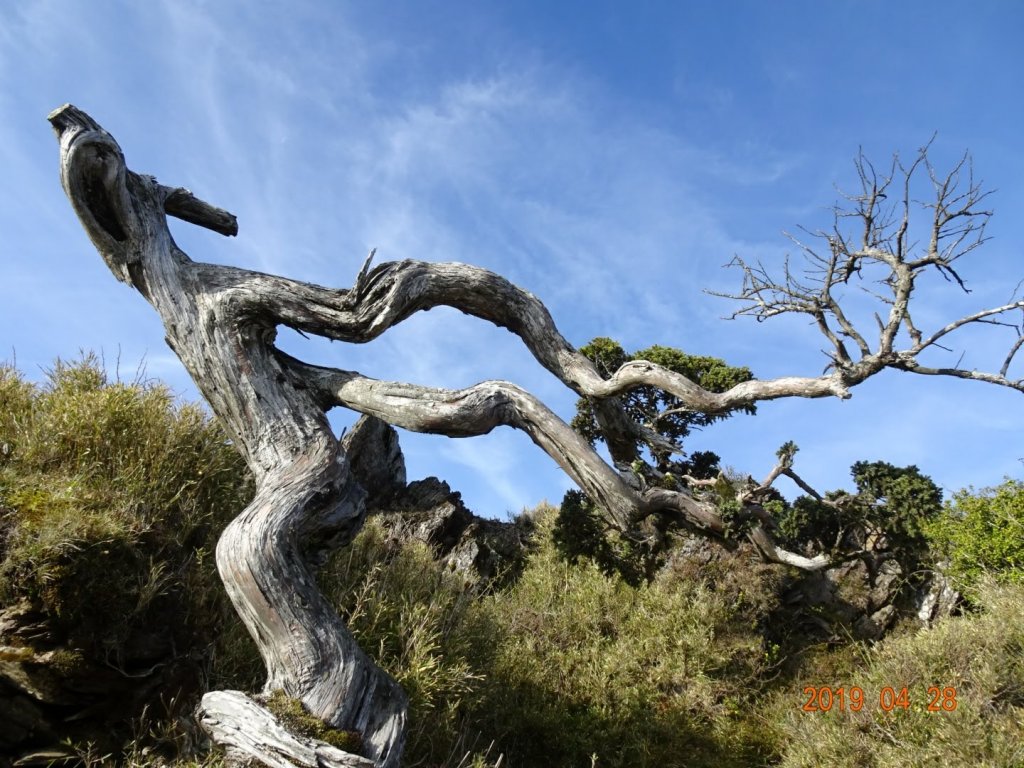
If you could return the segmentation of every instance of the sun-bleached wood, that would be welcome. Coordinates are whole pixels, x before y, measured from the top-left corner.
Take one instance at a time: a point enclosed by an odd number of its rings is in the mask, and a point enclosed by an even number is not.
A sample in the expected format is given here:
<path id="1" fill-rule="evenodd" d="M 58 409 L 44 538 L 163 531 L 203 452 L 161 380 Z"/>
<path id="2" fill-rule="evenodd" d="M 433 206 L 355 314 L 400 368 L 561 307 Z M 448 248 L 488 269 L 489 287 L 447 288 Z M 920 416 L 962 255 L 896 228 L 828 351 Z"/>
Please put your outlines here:
<path id="1" fill-rule="evenodd" d="M 224 750 L 230 760 L 241 763 L 251 759 L 258 760 L 271 768 L 290 768 L 295 765 L 304 768 L 375 768 L 376 762 L 341 750 L 320 741 L 290 733 L 270 712 L 240 691 L 215 691 L 204 696 L 198 715 L 204 729 Z"/>
<path id="2" fill-rule="evenodd" d="M 50 115 L 61 144 L 61 177 L 66 192 L 87 233 L 115 276 L 138 289 L 163 318 L 167 339 L 248 462 L 256 478 L 257 492 L 251 504 L 223 532 L 216 551 L 217 565 L 230 598 L 257 645 L 267 667 L 266 690 L 282 689 L 332 726 L 361 733 L 367 757 L 387 768 L 398 766 L 404 740 L 407 700 L 401 688 L 365 655 L 315 584 L 313 568 L 326 549 L 349 540 L 363 523 L 365 491 L 353 480 L 346 458 L 313 391 L 290 386 L 272 344 L 274 324 L 250 312 L 250 303 L 204 280 L 210 269 L 194 263 L 176 247 L 167 228 L 165 202 L 175 191 L 128 170 L 116 141 L 86 114 L 68 105 Z M 223 712 L 219 721 L 226 729 L 247 730 L 246 711 L 236 707 Z M 222 224 L 225 219 L 211 206 L 193 206 L 192 221 Z M 262 761 L 271 766 L 282 756 L 268 753 Z M 227 723 L 233 714 L 243 720 Z"/>
<path id="3" fill-rule="evenodd" d="M 367 758 L 382 768 L 398 766 L 404 740 L 407 701 L 399 686 L 364 654 L 317 587 L 312 574 L 331 550 L 351 540 L 365 519 L 365 491 L 353 477 L 345 448 L 328 426 L 326 410 L 341 405 L 411 430 L 461 437 L 484 434 L 500 424 L 520 429 L 559 464 L 620 530 L 629 532 L 650 515 L 666 515 L 682 526 L 729 543 L 728 526 L 713 501 L 694 490 L 631 484 L 551 410 L 525 390 L 505 381 L 488 381 L 457 391 L 375 380 L 356 372 L 314 366 L 282 353 L 274 344 L 278 325 L 348 343 L 369 342 L 418 311 L 447 305 L 511 331 L 544 367 L 580 396 L 590 398 L 613 460 L 618 465 L 639 459 L 638 444 L 665 449 L 665 437 L 629 418 L 617 397 L 639 386 L 654 386 L 676 396 L 685 408 L 712 414 L 779 397 L 850 397 L 850 388 L 885 368 L 980 379 L 1024 391 L 1024 383 L 1006 378 L 1017 343 L 998 374 L 923 368 L 914 356 L 961 326 L 1024 307 L 1022 301 L 956 321 L 925 338 L 912 324 L 908 307 L 915 274 L 928 265 L 949 270 L 950 254 L 936 249 L 929 262 L 879 250 L 873 239 L 860 251 L 837 251 L 826 263 L 819 293 L 793 281 L 773 283 L 764 271 L 744 264 L 746 313 L 768 316 L 788 311 L 809 311 L 835 347 L 831 371 L 825 375 L 746 381 L 722 393 L 708 391 L 682 375 L 643 360 L 628 362 L 607 379 L 561 335 L 546 308 L 535 296 L 494 273 L 466 264 L 403 260 L 372 266 L 372 252 L 348 289 L 330 288 L 248 270 L 194 262 L 176 246 L 166 226 L 169 214 L 228 236 L 238 232 L 234 216 L 190 194 L 129 170 L 116 140 L 84 112 L 67 104 L 48 117 L 60 140 L 61 180 L 75 213 L 114 276 L 138 290 L 162 317 L 167 339 L 253 471 L 258 489 L 252 503 L 222 532 L 216 560 L 228 594 L 268 667 L 265 691 L 281 689 L 334 727 L 361 732 Z M 267 765 L 307 765 L 320 747 L 282 737 L 265 742 L 256 737 L 266 722 L 258 706 L 240 694 L 221 692 L 205 696 L 201 716 L 214 739 Z M 889 321 L 879 320 L 880 340 L 875 352 L 844 315 L 832 292 L 842 265 L 838 254 L 845 254 L 849 271 L 870 257 L 891 265 L 898 278 Z M 747 537 L 767 560 L 813 571 L 830 565 L 827 555 L 810 557 L 784 550 L 771 537 L 771 519 L 757 501 L 776 477 L 793 472 L 780 464 L 761 486 L 736 490 Z M 893 346 L 900 327 L 908 331 L 914 346 L 900 351 Z M 861 353 L 855 360 L 842 340 L 852 340 Z"/>

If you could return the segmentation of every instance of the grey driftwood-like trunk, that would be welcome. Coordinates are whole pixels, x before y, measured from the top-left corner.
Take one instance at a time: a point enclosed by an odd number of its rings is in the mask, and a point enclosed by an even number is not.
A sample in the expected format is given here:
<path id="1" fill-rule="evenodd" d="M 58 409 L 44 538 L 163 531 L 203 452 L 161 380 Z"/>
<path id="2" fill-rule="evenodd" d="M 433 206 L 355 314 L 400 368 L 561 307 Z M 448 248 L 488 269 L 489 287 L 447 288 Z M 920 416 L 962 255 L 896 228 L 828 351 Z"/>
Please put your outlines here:
<path id="1" fill-rule="evenodd" d="M 166 227 L 167 201 L 187 201 L 191 221 L 232 232 L 233 217 L 197 202 L 181 190 L 170 190 L 127 169 L 117 143 L 83 112 L 68 106 L 50 116 L 61 139 L 62 182 L 79 218 L 115 276 L 135 287 L 160 313 L 171 345 L 256 475 L 257 492 L 251 504 L 224 530 L 217 548 L 217 564 L 229 596 L 257 644 L 267 667 L 267 690 L 282 689 L 332 725 L 361 733 L 368 757 L 381 766 L 398 766 L 402 747 L 407 703 L 401 688 L 362 652 L 337 614 L 317 588 L 311 566 L 331 547 L 350 539 L 362 524 L 364 490 L 356 483 L 315 390 L 291 385 L 289 368 L 277 357 L 272 343 L 276 320 L 261 308 L 260 276 L 194 264 L 176 247 Z M 217 741 L 269 764 L 348 765 L 353 763 L 321 757 L 310 763 L 263 726 L 243 699 L 220 696 L 204 699 L 204 723 Z"/>
<path id="2" fill-rule="evenodd" d="M 641 461 L 638 446 L 678 453 L 651 425 L 631 421 L 618 397 L 639 385 L 660 388 L 689 410 L 716 414 L 764 400 L 786 397 L 850 397 L 850 388 L 885 368 L 982 380 L 1024 391 L 1024 382 L 1006 378 L 1019 338 L 997 375 L 920 366 L 915 355 L 960 327 L 1024 308 L 1020 300 L 955 321 L 926 337 L 912 324 L 908 308 L 915 277 L 928 266 L 951 272 L 950 262 L 963 253 L 942 251 L 943 234 L 965 217 L 987 214 L 970 209 L 948 217 L 940 189 L 931 252 L 913 261 L 904 247 L 905 225 L 889 240 L 868 226 L 862 246 L 829 236 L 833 249 L 819 264 L 820 285 L 809 286 L 792 278 L 773 283 L 762 267 L 743 264 L 745 312 L 766 316 L 796 311 L 810 314 L 835 347 L 830 372 L 820 376 L 745 381 L 724 392 L 711 392 L 679 374 L 643 360 L 630 362 L 606 378 L 561 336 L 544 305 L 534 296 L 486 270 L 459 263 L 389 262 L 371 268 L 372 252 L 349 289 L 329 288 L 242 269 L 194 262 L 174 244 L 166 223 L 169 215 L 229 236 L 237 232 L 234 216 L 176 188 L 129 170 L 117 142 L 83 111 L 66 104 L 48 118 L 59 136 L 63 187 L 86 232 L 115 277 L 135 288 L 161 314 L 167 339 L 254 473 L 258 489 L 252 503 L 225 529 L 217 547 L 217 564 L 228 594 L 257 645 L 267 668 L 266 693 L 280 689 L 334 727 L 361 733 L 366 760 L 283 732 L 257 703 L 237 692 L 207 693 L 200 708 L 202 725 L 232 755 L 276 766 L 398 765 L 403 747 L 407 701 L 399 686 L 366 656 L 316 586 L 314 572 L 332 550 L 350 541 L 363 523 L 365 491 L 353 477 L 345 450 L 328 425 L 326 410 L 341 405 L 411 430 L 462 437 L 487 433 L 500 424 L 520 429 L 552 457 L 619 530 L 628 533 L 653 514 L 728 544 L 738 529 L 767 560 L 815 571 L 833 563 L 826 554 L 811 556 L 782 550 L 771 537 L 772 521 L 761 503 L 776 478 L 786 475 L 801 483 L 785 456 L 762 483 L 737 487 L 735 500 L 701 494 L 701 483 L 634 483 L 622 466 Z M 441 305 L 453 307 L 515 333 L 541 364 L 581 397 L 589 398 L 617 471 L 545 404 L 515 384 L 491 380 L 459 391 L 371 379 L 357 372 L 315 366 L 284 354 L 273 345 L 278 325 L 352 344 L 370 341 L 418 311 Z M 832 292 L 871 260 L 890 266 L 894 296 L 874 350 L 847 320 Z M 877 196 L 858 200 L 860 215 L 873 221 Z M 900 351 L 894 345 L 903 327 L 914 344 Z M 728 525 L 718 507 L 729 500 L 733 516 Z M 849 354 L 844 340 L 854 339 L 859 355 Z"/>

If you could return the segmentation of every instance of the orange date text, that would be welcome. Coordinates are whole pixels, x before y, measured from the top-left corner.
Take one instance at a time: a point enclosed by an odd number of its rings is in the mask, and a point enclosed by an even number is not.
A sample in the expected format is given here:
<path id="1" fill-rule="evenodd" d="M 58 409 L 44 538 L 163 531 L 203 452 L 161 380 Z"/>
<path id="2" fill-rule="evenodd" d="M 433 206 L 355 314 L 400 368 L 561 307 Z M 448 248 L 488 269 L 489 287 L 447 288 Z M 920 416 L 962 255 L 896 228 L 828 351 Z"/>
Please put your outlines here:
<path id="1" fill-rule="evenodd" d="M 827 686 L 807 686 L 802 689 L 805 699 L 801 709 L 806 712 L 826 712 L 834 710 L 858 712 L 869 705 L 863 689 L 857 686 L 832 688 Z M 951 712 L 957 709 L 957 692 L 954 687 L 928 686 L 925 710 L 931 712 Z M 907 686 L 898 688 L 887 686 L 880 689 L 877 699 L 877 708 L 884 712 L 891 712 L 895 710 L 908 710 L 911 706 L 911 696 Z"/>

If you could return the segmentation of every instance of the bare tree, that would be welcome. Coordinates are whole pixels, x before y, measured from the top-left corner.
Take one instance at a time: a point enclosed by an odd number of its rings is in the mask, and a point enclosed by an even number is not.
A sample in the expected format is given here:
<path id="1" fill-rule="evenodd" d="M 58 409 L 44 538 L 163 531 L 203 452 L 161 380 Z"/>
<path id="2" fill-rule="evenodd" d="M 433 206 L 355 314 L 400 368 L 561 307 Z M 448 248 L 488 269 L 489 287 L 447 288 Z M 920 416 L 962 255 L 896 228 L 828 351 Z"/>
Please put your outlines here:
<path id="1" fill-rule="evenodd" d="M 641 462 L 638 444 L 663 454 L 680 448 L 627 416 L 617 397 L 637 386 L 660 387 L 693 411 L 716 413 L 780 397 L 850 397 L 849 388 L 885 368 L 979 379 L 1024 391 L 1024 381 L 1008 379 L 1009 368 L 1024 339 L 1020 330 L 998 374 L 921 366 L 915 357 L 966 324 L 1000 322 L 1024 301 L 974 313 L 926 335 L 911 322 L 909 303 L 918 276 L 929 267 L 963 285 L 953 263 L 981 244 L 988 212 L 977 209 L 985 196 L 970 177 L 966 158 L 946 178 L 935 175 L 924 149 L 908 169 L 897 162 L 881 177 L 863 157 L 858 163 L 863 190 L 850 198 L 852 211 L 838 210 L 834 231 L 817 233 L 825 248 L 800 247 L 807 263 L 800 273 L 789 264 L 777 280 L 763 267 L 735 260 L 745 275 L 739 313 L 763 318 L 786 312 L 811 314 L 832 346 L 830 369 L 820 376 L 745 381 L 720 394 L 706 390 L 683 376 L 646 361 L 630 361 L 606 379 L 563 338 L 540 300 L 495 274 L 466 264 L 398 261 L 371 267 L 372 251 L 349 289 L 334 289 L 242 269 L 194 262 L 176 246 L 167 228 L 168 214 L 230 236 L 238 231 L 233 215 L 127 168 L 117 141 L 84 112 L 66 104 L 48 117 L 60 139 L 62 184 L 81 223 L 115 277 L 137 289 L 162 317 L 167 339 L 254 472 L 258 489 L 252 503 L 225 529 L 217 548 L 217 565 L 230 598 L 256 643 L 268 669 L 265 693 L 281 689 L 331 725 L 362 734 L 365 758 L 285 732 L 260 705 L 237 691 L 206 694 L 199 712 L 205 729 L 236 758 L 253 758 L 271 766 L 398 766 L 404 739 L 406 699 L 399 686 L 364 654 L 316 586 L 313 573 L 329 552 L 351 540 L 365 519 L 365 493 L 353 476 L 345 447 L 329 428 L 325 411 L 340 405 L 411 430 L 454 436 L 480 435 L 504 424 L 525 431 L 609 517 L 609 524 L 628 533 L 653 514 L 727 543 L 731 534 L 715 497 L 696 483 L 658 487 L 630 482 L 540 400 L 512 383 L 491 380 L 459 391 L 375 380 L 356 372 L 315 366 L 285 354 L 273 345 L 278 325 L 350 343 L 367 342 L 418 311 L 445 304 L 516 333 L 538 361 L 581 397 L 589 398 L 615 464 Z M 827 555 L 808 557 L 779 548 L 771 537 L 771 519 L 759 502 L 779 475 L 794 476 L 791 453 L 780 452 L 780 463 L 762 483 L 738 489 L 730 503 L 748 522 L 741 530 L 767 560 L 812 570 L 829 565 Z M 835 291 L 873 262 L 889 270 L 880 299 L 890 306 L 887 317 L 878 316 L 875 348 L 844 314 Z M 911 177 L 922 167 L 934 184 L 930 242 L 916 255 L 909 239 Z M 843 229 L 852 220 L 862 229 L 856 238 Z M 901 349 L 896 345 L 902 328 L 911 341 Z M 893 186 L 899 203 L 886 207 Z"/>
<path id="2" fill-rule="evenodd" d="M 971 157 L 965 153 L 947 175 L 938 174 L 928 157 L 930 144 L 920 148 L 909 166 L 896 155 L 883 174 L 860 152 L 855 162 L 861 188 L 833 210 L 834 222 L 831 229 L 806 232 L 812 242 L 789 236 L 801 253 L 798 265 L 786 259 L 781 276 L 774 276 L 761 263 L 751 264 L 736 256 L 731 264 L 743 272 L 742 290 L 738 293 L 713 293 L 742 303 L 732 317 L 751 316 L 760 321 L 783 314 L 809 315 L 830 345 L 828 369 L 849 388 L 886 367 L 926 375 L 943 375 L 989 382 L 1024 392 L 1024 379 L 1010 379 L 1009 372 L 1013 359 L 1024 343 L 1024 323 L 1008 320 L 1016 310 L 1024 314 L 1024 301 L 1018 300 L 1019 282 L 1005 305 L 981 310 L 925 333 L 912 320 L 910 302 L 920 277 L 932 270 L 969 293 L 956 263 L 986 242 L 985 227 L 993 212 L 981 207 L 990 194 L 975 180 Z M 918 356 L 931 348 L 949 349 L 940 344 L 952 333 L 971 324 L 1004 325 L 1016 334 L 997 373 L 950 367 L 931 367 L 921 363 Z M 855 284 L 877 304 L 874 329 L 857 328 L 842 307 L 838 293 Z M 914 200 L 912 187 L 922 176 L 930 188 L 930 198 Z M 912 226 L 913 219 L 924 219 L 924 226 Z"/>

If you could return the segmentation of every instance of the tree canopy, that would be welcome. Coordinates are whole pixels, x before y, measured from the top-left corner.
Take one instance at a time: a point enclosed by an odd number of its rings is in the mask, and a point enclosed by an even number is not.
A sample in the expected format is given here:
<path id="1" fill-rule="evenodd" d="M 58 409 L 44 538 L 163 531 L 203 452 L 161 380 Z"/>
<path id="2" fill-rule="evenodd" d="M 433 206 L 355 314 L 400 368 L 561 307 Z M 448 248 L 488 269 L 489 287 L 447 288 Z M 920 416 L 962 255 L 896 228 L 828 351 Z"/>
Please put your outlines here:
<path id="1" fill-rule="evenodd" d="M 637 386 L 621 397 L 624 411 L 632 421 L 658 433 L 666 442 L 645 446 L 638 435 L 634 443 L 638 457 L 642 448 L 648 448 L 655 467 L 659 472 L 694 473 L 703 476 L 718 462 L 711 455 L 691 456 L 689 462 L 672 462 L 672 456 L 683 456 L 683 442 L 692 430 L 703 428 L 737 413 L 756 414 L 755 404 L 740 405 L 717 413 L 706 413 L 690 408 L 677 396 L 653 386 Z M 692 355 L 672 347 L 654 345 L 628 355 L 618 342 L 606 337 L 596 337 L 578 351 L 591 360 L 600 375 L 607 379 L 628 362 L 646 361 L 683 376 L 710 392 L 722 393 L 754 377 L 748 367 L 732 367 L 720 358 Z M 591 401 L 584 396 L 578 400 L 571 426 L 592 444 L 604 439 Z"/>

